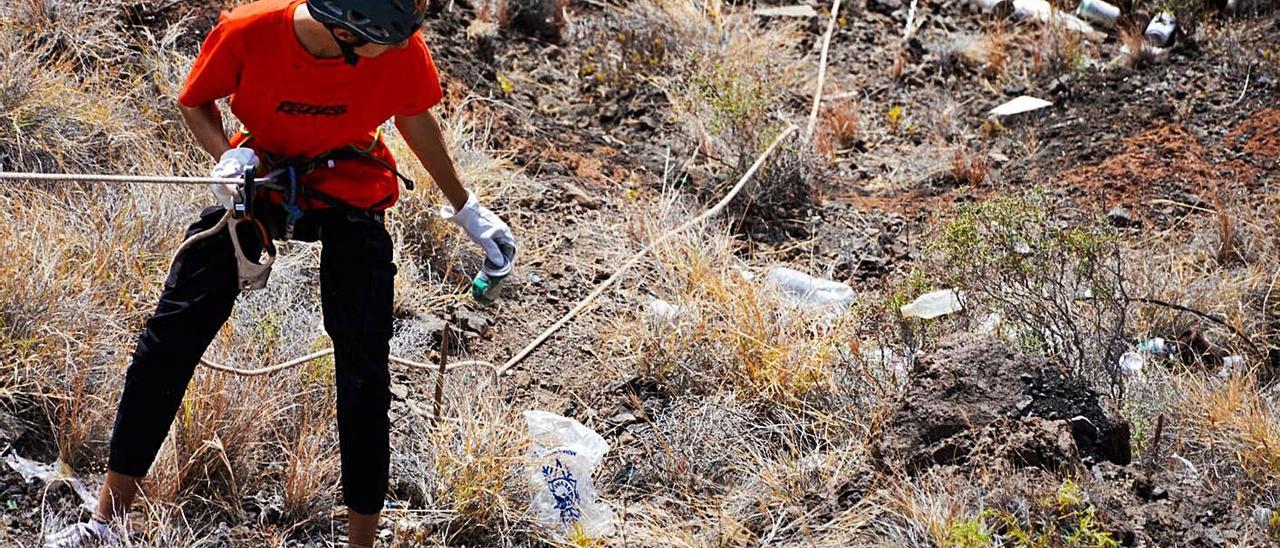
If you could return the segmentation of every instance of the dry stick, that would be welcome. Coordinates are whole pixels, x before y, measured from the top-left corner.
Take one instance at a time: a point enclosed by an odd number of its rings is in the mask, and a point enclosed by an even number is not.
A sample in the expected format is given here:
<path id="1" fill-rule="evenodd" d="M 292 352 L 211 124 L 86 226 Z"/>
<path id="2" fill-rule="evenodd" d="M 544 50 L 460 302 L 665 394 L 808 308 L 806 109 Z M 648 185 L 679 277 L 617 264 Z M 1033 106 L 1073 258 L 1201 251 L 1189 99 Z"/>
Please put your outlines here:
<path id="1" fill-rule="evenodd" d="M 783 141 L 799 129 L 791 124 L 786 131 L 781 133 L 760 156 L 729 192 L 715 205 L 698 216 L 661 236 L 649 244 L 615 272 L 572 310 L 540 335 L 515 356 L 498 369 L 498 375 L 505 374 L 529 355 L 543 342 L 589 306 L 606 290 L 621 279 L 623 273 L 638 264 L 640 260 L 658 246 L 677 234 L 720 213 L 742 189 L 764 162 Z"/>
<path id="2" fill-rule="evenodd" d="M 1180 311 L 1187 312 L 1218 324 L 1228 329 L 1240 339 L 1248 345 L 1253 351 L 1258 352 L 1259 350 L 1255 343 L 1245 334 L 1222 319 L 1212 315 L 1189 307 L 1152 298 L 1134 297 L 1129 300 L 1142 303 L 1161 306 Z"/>
<path id="3" fill-rule="evenodd" d="M 438 424 L 442 415 L 442 411 L 444 380 L 447 369 L 447 365 L 449 346 L 449 342 L 451 335 L 451 327 L 447 322 L 442 332 L 439 362 L 439 375 L 437 375 L 434 397 L 433 415 L 435 424 Z"/>
<path id="4" fill-rule="evenodd" d="M 1159 459 L 1159 452 L 1163 434 L 1164 424 L 1164 414 L 1157 415 L 1157 422 L 1153 440 L 1151 453 L 1146 464 L 1146 480 L 1150 482 L 1154 472 L 1154 468 Z"/>
<path id="5" fill-rule="evenodd" d="M 825 81 L 828 52 L 830 43 L 838 17 L 841 0 L 834 0 L 828 26 L 824 38 L 820 57 L 817 87 L 815 93 L 811 112 L 805 132 L 804 140 L 808 143 L 812 140 L 820 107 Z"/>

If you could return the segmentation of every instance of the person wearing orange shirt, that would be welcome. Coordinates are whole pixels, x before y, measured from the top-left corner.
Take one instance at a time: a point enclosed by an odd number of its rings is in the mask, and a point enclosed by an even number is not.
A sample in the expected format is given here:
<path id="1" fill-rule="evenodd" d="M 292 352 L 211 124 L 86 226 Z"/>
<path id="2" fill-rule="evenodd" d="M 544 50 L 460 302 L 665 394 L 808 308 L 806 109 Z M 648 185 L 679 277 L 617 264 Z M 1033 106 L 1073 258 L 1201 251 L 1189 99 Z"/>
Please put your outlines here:
<path id="1" fill-rule="evenodd" d="M 199 359 L 229 315 L 240 289 L 232 239 L 237 237 L 251 258 L 274 238 L 321 242 L 320 290 L 325 329 L 333 341 L 343 496 L 349 519 L 348 546 L 372 546 L 387 487 L 389 470 L 389 342 L 392 335 L 393 245 L 382 215 L 398 199 L 400 174 L 377 129 L 390 118 L 450 203 L 440 214 L 461 226 L 492 263 L 502 267 L 514 259 L 515 239 L 508 225 L 483 205 L 461 183 L 430 109 L 443 98 L 437 72 L 419 30 L 424 18 L 426 0 L 261 0 L 226 12 L 206 39 L 179 98 L 181 113 L 201 147 L 218 159 L 211 175 L 219 177 L 274 174 L 274 186 L 255 189 L 249 197 L 243 185 L 212 185 L 218 205 L 206 209 L 188 231 L 188 237 L 216 225 L 229 209 L 244 207 L 265 233 L 224 231 L 193 244 L 174 261 L 155 312 L 141 334 L 128 371 L 111 440 L 107 477 L 93 518 L 46 537 L 46 547 L 90 546 L 117 538 L 110 521 L 126 514 L 169 429 Z M 230 138 L 225 134 L 215 101 L 225 98 L 244 129 Z"/>

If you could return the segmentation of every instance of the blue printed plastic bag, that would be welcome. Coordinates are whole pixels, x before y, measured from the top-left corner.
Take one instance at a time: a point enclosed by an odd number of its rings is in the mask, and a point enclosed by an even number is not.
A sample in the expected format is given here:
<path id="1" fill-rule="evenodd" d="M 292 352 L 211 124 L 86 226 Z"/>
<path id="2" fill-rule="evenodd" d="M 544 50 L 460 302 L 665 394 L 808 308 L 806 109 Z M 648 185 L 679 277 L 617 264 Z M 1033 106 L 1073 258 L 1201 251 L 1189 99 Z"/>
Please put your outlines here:
<path id="1" fill-rule="evenodd" d="M 615 517 L 611 509 L 598 501 L 591 477 L 609 448 L 604 438 L 575 420 L 547 412 L 534 410 L 524 412 L 532 443 L 529 458 L 529 479 L 532 492 L 531 508 L 540 524 L 546 527 L 560 530 L 566 534 L 578 534 L 594 538 L 604 537 L 612 533 Z"/>

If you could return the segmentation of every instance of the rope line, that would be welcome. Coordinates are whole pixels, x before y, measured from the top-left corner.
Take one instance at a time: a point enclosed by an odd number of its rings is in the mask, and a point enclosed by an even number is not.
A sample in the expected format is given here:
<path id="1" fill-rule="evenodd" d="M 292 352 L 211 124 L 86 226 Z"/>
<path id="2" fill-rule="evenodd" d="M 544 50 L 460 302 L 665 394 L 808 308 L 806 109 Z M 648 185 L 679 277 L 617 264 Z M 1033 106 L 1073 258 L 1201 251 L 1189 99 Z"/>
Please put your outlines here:
<path id="1" fill-rule="evenodd" d="M 191 177 L 169 176 L 137 176 L 115 175 L 82 174 L 39 173 L 29 172 L 0 172 L 0 181 L 18 180 L 60 182 L 95 182 L 188 185 L 205 184 L 237 184 L 245 182 L 243 178 Z"/>
<path id="2" fill-rule="evenodd" d="M 720 201 L 696 217 L 665 233 L 635 254 L 571 310 L 499 367 L 489 361 L 477 360 L 460 361 L 441 366 L 389 355 L 389 362 L 417 369 L 446 373 L 460 368 L 472 366 L 488 366 L 499 376 L 507 374 L 554 334 L 587 309 L 607 290 L 619 281 L 625 273 L 638 264 L 647 255 L 674 236 L 719 214 L 746 186 L 749 181 L 781 143 L 800 129 L 793 124 L 780 133 Z M 97 182 L 131 182 L 169 184 L 236 183 L 243 181 L 237 179 L 174 177 L 151 177 L 22 173 L 0 173 L 0 180 L 86 181 Z M 245 377 L 268 375 L 333 355 L 334 348 L 327 348 L 291 360 L 259 368 L 241 368 L 213 361 L 202 357 L 198 363 L 209 369 Z M 231 216 L 229 211 L 215 225 L 184 240 L 175 252 L 173 261 L 197 242 L 212 236 L 226 227 Z"/>

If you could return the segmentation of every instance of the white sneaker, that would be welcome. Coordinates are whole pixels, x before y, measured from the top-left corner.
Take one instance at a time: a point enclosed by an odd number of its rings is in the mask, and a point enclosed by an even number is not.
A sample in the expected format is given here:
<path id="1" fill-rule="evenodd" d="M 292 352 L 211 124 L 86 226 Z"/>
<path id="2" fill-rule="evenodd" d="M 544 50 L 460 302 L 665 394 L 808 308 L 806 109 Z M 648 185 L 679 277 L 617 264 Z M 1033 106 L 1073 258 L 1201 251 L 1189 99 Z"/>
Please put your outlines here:
<path id="1" fill-rule="evenodd" d="M 48 535 L 44 538 L 43 548 L 81 548 L 96 547 L 111 544 L 118 540 L 116 533 L 111 529 L 111 525 L 93 520 L 86 523 L 75 523 L 55 533 Z"/>

